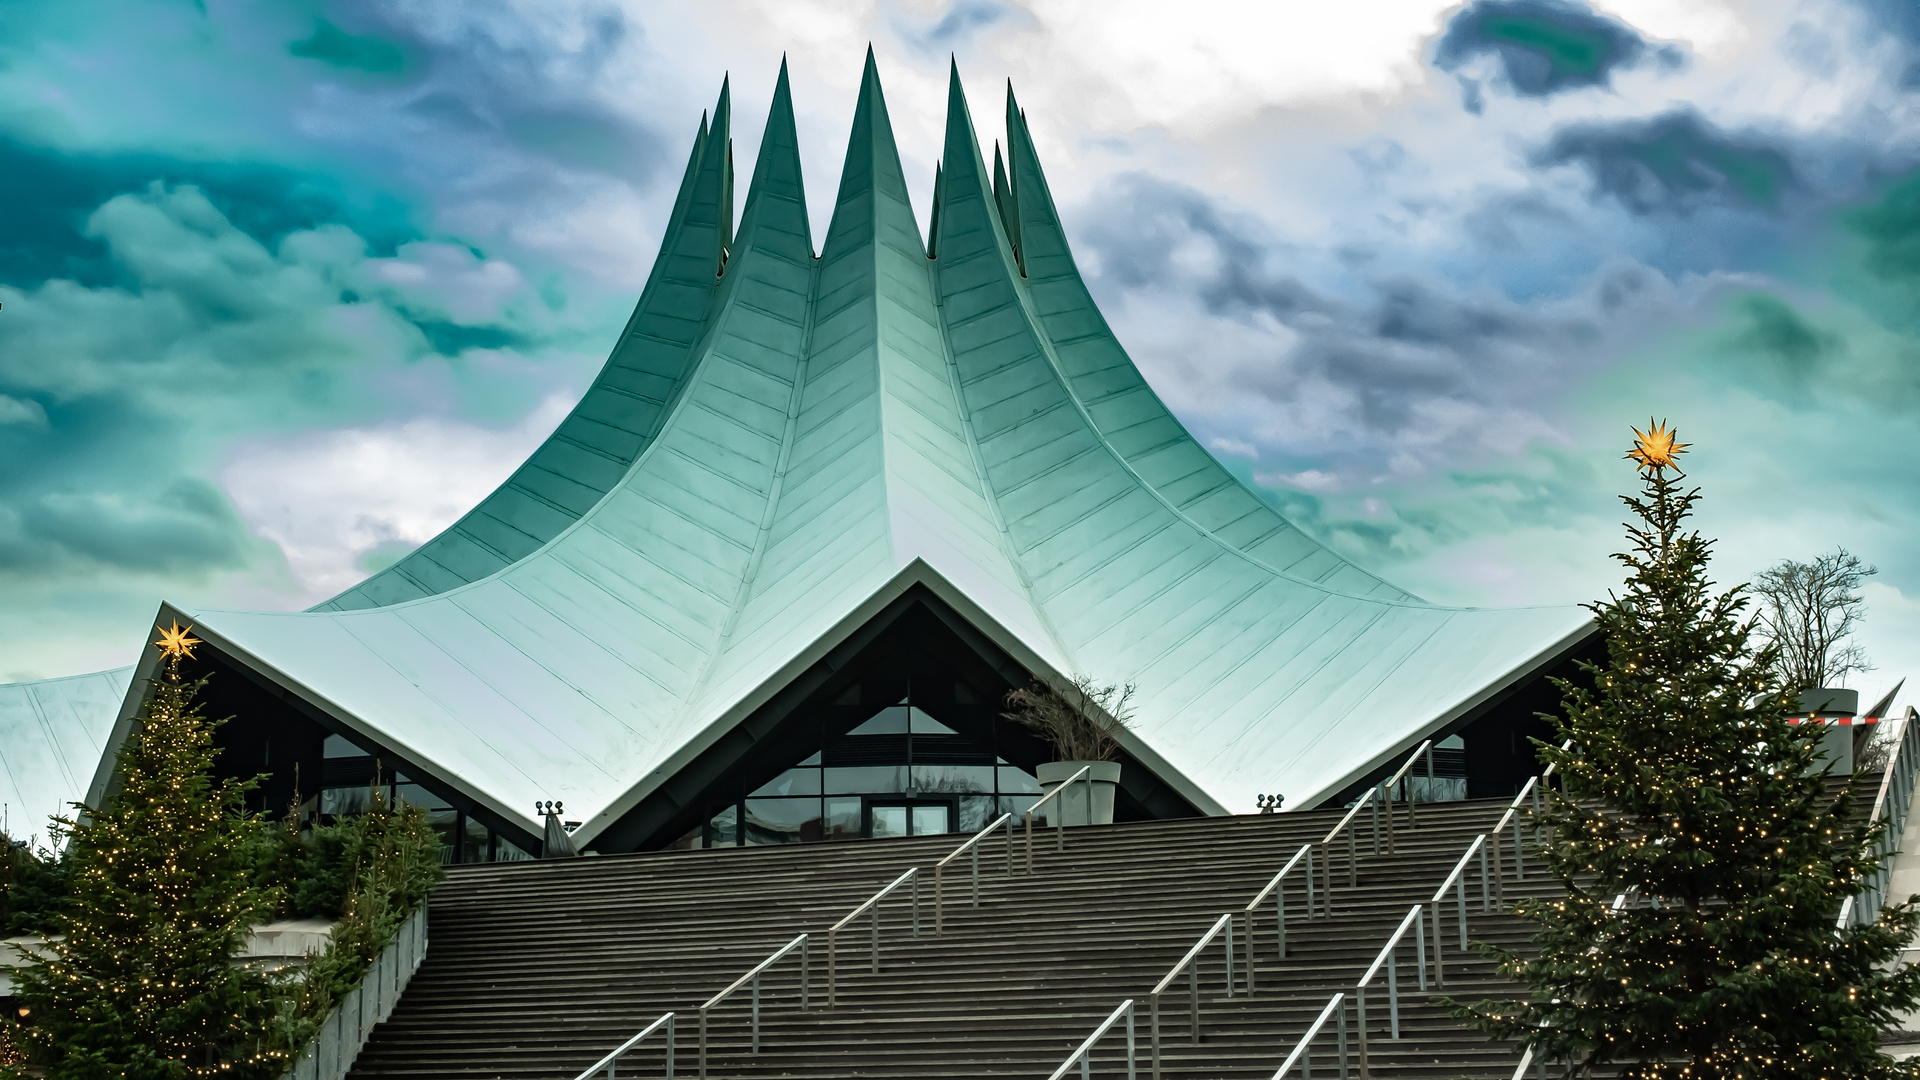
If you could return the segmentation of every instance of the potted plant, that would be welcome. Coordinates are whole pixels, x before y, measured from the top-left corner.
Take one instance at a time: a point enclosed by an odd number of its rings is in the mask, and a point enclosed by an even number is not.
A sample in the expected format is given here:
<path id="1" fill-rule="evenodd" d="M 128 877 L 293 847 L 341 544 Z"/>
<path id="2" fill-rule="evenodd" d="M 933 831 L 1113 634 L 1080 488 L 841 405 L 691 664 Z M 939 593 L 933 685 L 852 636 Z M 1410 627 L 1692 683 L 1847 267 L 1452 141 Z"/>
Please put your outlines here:
<path id="1" fill-rule="evenodd" d="M 1063 684 L 1035 678 L 1028 688 L 1011 691 L 1005 699 L 1006 710 L 1002 715 L 1034 732 L 1053 749 L 1054 761 L 1040 765 L 1036 772 L 1044 792 L 1050 792 L 1085 767 L 1089 767 L 1091 801 L 1078 791 L 1068 791 L 1048 805 L 1046 819 L 1050 824 L 1056 815 L 1067 825 L 1112 823 L 1115 794 L 1122 766 L 1113 760 L 1120 748 L 1115 734 L 1131 722 L 1129 703 L 1135 691 L 1134 684 L 1098 686 L 1090 676 L 1081 675 Z"/>

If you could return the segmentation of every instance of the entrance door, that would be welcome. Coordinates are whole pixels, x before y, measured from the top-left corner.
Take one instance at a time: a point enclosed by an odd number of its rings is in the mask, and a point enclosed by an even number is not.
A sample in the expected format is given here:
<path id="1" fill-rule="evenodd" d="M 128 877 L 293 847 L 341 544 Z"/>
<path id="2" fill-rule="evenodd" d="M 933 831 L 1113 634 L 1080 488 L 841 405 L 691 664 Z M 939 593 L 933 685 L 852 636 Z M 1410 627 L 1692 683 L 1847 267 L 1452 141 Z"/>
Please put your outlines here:
<path id="1" fill-rule="evenodd" d="M 868 805 L 869 824 L 868 835 L 873 838 L 915 835 L 932 835 L 952 832 L 953 805 L 943 802 L 886 803 L 874 802 Z"/>

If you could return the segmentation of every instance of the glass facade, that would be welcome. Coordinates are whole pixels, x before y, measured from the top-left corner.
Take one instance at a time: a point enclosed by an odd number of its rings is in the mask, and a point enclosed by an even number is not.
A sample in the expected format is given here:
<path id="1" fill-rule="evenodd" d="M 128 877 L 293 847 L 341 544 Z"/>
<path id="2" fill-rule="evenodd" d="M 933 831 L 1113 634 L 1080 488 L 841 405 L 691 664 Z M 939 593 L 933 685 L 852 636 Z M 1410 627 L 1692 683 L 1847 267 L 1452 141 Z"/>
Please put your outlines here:
<path id="1" fill-rule="evenodd" d="M 976 831 L 1002 812 L 1022 813 L 1042 792 L 1034 775 L 996 755 L 991 727 L 985 740 L 963 735 L 914 702 L 910 695 L 874 711 L 837 736 L 823 726 L 813 751 L 748 790 L 734 803 L 711 806 L 704 824 L 671 846 L 679 848 L 771 845 Z"/>
<path id="2" fill-rule="evenodd" d="M 340 735 L 327 735 L 323 748 L 323 778 L 317 805 L 323 821 L 365 812 L 370 808 L 376 788 L 390 802 L 401 800 L 423 808 L 440 839 L 439 859 L 444 864 L 526 860 L 534 858 L 481 821 L 400 774 L 381 768 L 376 757 Z"/>

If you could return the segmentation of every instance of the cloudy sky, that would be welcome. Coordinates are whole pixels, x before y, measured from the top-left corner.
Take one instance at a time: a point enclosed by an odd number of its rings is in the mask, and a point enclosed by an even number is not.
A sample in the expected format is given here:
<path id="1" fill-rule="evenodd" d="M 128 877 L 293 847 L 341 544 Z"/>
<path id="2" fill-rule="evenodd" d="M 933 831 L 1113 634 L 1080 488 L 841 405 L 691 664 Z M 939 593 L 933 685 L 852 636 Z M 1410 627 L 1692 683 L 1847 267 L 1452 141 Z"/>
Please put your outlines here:
<path id="1" fill-rule="evenodd" d="M 1722 581 L 1844 545 L 1877 566 L 1863 642 L 1879 669 L 1854 683 L 1873 695 L 1920 666 L 1920 9 L 1904 0 L 1349 0 L 1345 3 L 1109 0 L 304 3 L 13 0 L 0 21 L 0 681 L 78 673 L 132 662 L 158 601 L 295 610 L 333 594 L 432 536 L 497 484 L 564 414 L 598 368 L 644 281 L 691 137 L 730 72 L 738 162 L 751 162 L 781 55 L 789 57 L 817 236 L 823 234 L 866 44 L 874 46 L 922 221 L 938 151 L 949 57 L 956 57 L 986 139 L 1012 79 L 1091 285 L 1142 369 L 1195 435 L 1298 522 L 1355 560 L 1434 600 L 1466 604 L 1581 603 L 1617 582 L 1628 425 L 1664 416 L 1680 427 Z"/>

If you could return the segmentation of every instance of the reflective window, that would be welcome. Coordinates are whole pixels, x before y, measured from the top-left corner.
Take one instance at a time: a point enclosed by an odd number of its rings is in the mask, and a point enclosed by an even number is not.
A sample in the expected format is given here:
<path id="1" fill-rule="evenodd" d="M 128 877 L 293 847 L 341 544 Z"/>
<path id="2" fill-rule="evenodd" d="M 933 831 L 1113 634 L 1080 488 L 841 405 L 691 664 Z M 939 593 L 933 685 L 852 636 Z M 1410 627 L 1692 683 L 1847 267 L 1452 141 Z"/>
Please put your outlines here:
<path id="1" fill-rule="evenodd" d="M 891 704 L 871 708 L 849 727 L 847 713 L 861 701 L 858 686 L 845 692 L 825 713 L 820 747 L 773 775 L 760 774 L 739 804 L 712 807 L 708 821 L 674 846 L 760 846 L 868 837 L 923 835 L 979 830 L 1003 812 L 1024 810 L 1042 791 L 1034 775 L 995 755 L 996 728 L 981 732 L 977 715 L 970 735 L 934 715 L 908 695 Z M 980 700 L 970 693 L 965 700 L 978 711 Z"/>

